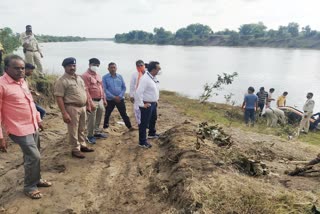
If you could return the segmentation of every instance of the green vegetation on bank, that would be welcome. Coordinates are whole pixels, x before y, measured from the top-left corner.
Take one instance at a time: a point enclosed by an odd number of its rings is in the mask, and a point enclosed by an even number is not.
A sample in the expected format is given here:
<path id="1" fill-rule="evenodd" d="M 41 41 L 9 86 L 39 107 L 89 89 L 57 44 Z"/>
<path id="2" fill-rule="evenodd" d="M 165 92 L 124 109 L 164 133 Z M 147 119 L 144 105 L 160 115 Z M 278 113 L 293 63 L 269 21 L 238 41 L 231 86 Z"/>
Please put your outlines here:
<path id="1" fill-rule="evenodd" d="M 0 30 L 0 42 L 3 46 L 6 54 L 9 54 L 16 50 L 20 45 L 19 39 L 19 35 L 14 33 L 13 32 L 10 28 L 4 28 Z"/>
<path id="2" fill-rule="evenodd" d="M 153 33 L 151 33 L 139 30 L 130 31 L 129 33 L 117 34 L 115 36 L 115 42 L 120 43 L 143 44 L 174 45 L 183 45 L 190 46 L 194 45 L 203 46 L 234 46 L 239 47 L 243 46 L 262 47 L 272 47 L 295 48 L 303 48 L 320 49 L 320 31 L 312 30 L 309 25 L 301 28 L 298 23 L 290 23 L 286 26 L 279 26 L 278 30 L 268 29 L 262 22 L 241 25 L 237 31 L 226 29 L 222 31 L 214 32 L 209 26 L 200 24 L 192 24 L 184 28 L 179 29 L 175 33 L 165 30 L 163 27 L 159 28 L 155 28 Z"/>
<path id="3" fill-rule="evenodd" d="M 42 35 L 36 35 L 38 42 L 46 43 L 51 42 L 75 42 L 86 41 L 86 39 L 85 37 L 73 36 L 58 36 Z"/>

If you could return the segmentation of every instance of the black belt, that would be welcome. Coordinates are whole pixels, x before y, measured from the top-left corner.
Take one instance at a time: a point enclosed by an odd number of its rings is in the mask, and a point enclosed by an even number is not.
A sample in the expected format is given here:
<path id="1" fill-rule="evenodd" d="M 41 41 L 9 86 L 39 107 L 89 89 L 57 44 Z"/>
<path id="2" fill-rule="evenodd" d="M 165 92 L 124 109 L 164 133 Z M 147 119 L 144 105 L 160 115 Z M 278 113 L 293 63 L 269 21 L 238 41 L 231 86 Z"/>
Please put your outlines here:
<path id="1" fill-rule="evenodd" d="M 87 104 L 82 104 L 70 103 L 66 103 L 64 104 L 68 106 L 81 107 L 85 107 L 86 105 Z"/>
<path id="2" fill-rule="evenodd" d="M 97 102 L 101 101 L 101 98 L 92 98 L 92 100 Z"/>

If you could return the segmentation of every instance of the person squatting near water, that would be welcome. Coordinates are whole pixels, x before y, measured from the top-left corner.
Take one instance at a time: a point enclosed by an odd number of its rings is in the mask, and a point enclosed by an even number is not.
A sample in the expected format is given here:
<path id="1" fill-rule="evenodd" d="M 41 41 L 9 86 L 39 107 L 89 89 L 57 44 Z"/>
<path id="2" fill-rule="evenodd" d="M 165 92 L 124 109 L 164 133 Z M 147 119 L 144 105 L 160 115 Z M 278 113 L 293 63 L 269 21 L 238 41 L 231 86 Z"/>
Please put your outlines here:
<path id="1" fill-rule="evenodd" d="M 40 48 L 37 40 L 35 37 L 35 36 L 32 31 L 32 27 L 31 25 L 27 25 L 26 27 L 26 31 L 20 34 L 20 41 L 23 47 L 23 51 L 25 56 L 25 60 L 26 62 L 36 66 L 39 73 L 40 77 L 44 78 L 43 68 L 41 60 L 42 57 L 43 59 L 43 55 Z"/>
<path id="2" fill-rule="evenodd" d="M 65 71 L 64 75 L 59 78 L 56 82 L 54 88 L 54 94 L 56 97 L 57 102 L 62 114 L 64 122 L 67 124 L 68 128 L 69 140 L 72 147 L 72 156 L 78 158 L 85 158 L 84 152 L 93 152 L 94 150 L 87 147 L 86 142 L 85 132 L 86 120 L 86 109 L 91 112 L 91 105 L 94 111 L 94 105 L 92 101 L 88 99 L 87 91 L 84 82 L 82 78 L 76 74 L 76 58 L 70 57 L 63 60 L 62 65 Z"/>
<path id="3" fill-rule="evenodd" d="M 127 114 L 126 109 L 126 107 L 124 97 L 126 89 L 126 86 L 123 77 L 119 74 L 117 74 L 117 67 L 116 63 L 112 62 L 108 65 L 109 74 L 104 75 L 102 80 L 106 98 L 108 104 L 106 108 L 104 123 L 103 128 L 106 128 L 105 129 L 109 127 L 109 121 L 111 114 L 116 106 L 127 128 L 131 131 L 135 130 L 134 129 L 131 124 L 130 119 Z"/>
<path id="4" fill-rule="evenodd" d="M 4 59 L 4 66 L 5 74 L 0 77 L 0 146 L 2 151 L 7 152 L 7 144 L 3 137 L 2 126 L 3 126 L 11 140 L 15 143 L 19 145 L 23 153 L 24 161 L 24 169 L 25 173 L 24 178 L 24 193 L 32 199 L 38 199 L 42 198 L 42 195 L 38 189 L 40 187 L 49 187 L 53 184 L 41 178 L 40 169 L 40 154 L 38 144 L 39 129 L 43 130 L 42 122 L 33 100 L 32 95 L 25 80 L 25 62 L 20 56 L 14 55 L 10 55 Z"/>
<path id="5" fill-rule="evenodd" d="M 95 58 L 91 58 L 89 61 L 89 67 L 86 72 L 82 75 L 85 85 L 88 91 L 88 99 L 92 101 L 94 106 L 91 110 L 91 112 L 87 111 L 87 119 L 88 117 L 87 126 L 87 139 L 90 144 L 95 144 L 97 139 L 102 138 L 107 138 L 107 135 L 103 133 L 101 129 L 100 130 L 100 125 L 103 115 L 105 111 L 105 107 L 107 107 L 107 103 L 104 92 L 102 86 L 102 80 L 101 76 L 97 73 L 100 65 L 99 59 Z"/>
<path id="6" fill-rule="evenodd" d="M 134 72 L 132 75 L 130 83 L 130 100 L 133 104 L 134 113 L 136 120 L 137 124 L 140 124 L 141 114 L 138 102 L 135 102 L 134 96 L 135 96 L 136 89 L 138 88 L 140 81 L 141 77 L 145 74 L 146 70 L 146 68 L 145 64 L 142 60 L 138 60 L 137 62 L 136 60 L 136 68 L 137 72 Z"/>
<path id="7" fill-rule="evenodd" d="M 146 148 L 151 148 L 152 146 L 147 140 L 146 131 L 147 127 L 149 130 L 148 135 L 148 139 L 152 139 L 159 138 L 159 134 L 156 133 L 157 109 L 159 97 L 159 82 L 156 77 L 160 72 L 161 68 L 159 62 L 151 61 L 148 66 L 148 71 L 141 77 L 140 82 L 135 94 L 135 102 L 137 102 L 141 113 L 141 117 L 139 127 L 139 146 Z"/>

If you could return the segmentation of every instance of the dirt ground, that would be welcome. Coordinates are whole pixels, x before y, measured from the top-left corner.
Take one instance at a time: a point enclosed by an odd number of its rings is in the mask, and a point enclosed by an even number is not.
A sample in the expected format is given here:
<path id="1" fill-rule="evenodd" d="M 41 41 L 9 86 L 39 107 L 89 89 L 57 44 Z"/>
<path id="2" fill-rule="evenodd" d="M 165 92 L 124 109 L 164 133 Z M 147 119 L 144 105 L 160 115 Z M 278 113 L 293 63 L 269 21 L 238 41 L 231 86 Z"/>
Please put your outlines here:
<path id="1" fill-rule="evenodd" d="M 209 188 L 211 180 L 219 180 L 218 176 L 228 176 L 239 181 L 248 178 L 267 186 L 271 192 L 280 191 L 293 192 L 297 195 L 302 194 L 309 196 L 310 201 L 305 201 L 301 199 L 301 203 L 309 203 L 316 202 L 320 194 L 319 184 L 320 176 L 300 177 L 290 177 L 285 174 L 286 170 L 293 170 L 296 166 L 287 162 L 294 160 L 308 160 L 313 158 L 317 155 L 318 147 L 295 141 L 288 141 L 274 136 L 257 134 L 250 132 L 245 132 L 238 128 L 225 128 L 226 132 L 231 135 L 234 143 L 230 148 L 221 148 L 208 141 L 203 142 L 199 150 L 195 148 L 196 138 L 194 132 L 196 126 L 200 121 L 194 118 L 189 118 L 183 114 L 171 104 L 163 99 L 159 106 L 158 131 L 163 134 L 160 140 L 151 140 L 153 147 L 147 150 L 138 147 L 138 131 L 128 132 L 125 126 L 118 123 L 121 119 L 117 111 L 114 111 L 108 131 L 109 138 L 102 140 L 98 140 L 97 144 L 92 146 L 96 151 L 86 155 L 85 159 L 80 160 L 71 157 L 66 132 L 66 127 L 57 108 L 49 109 L 48 114 L 44 121 L 46 130 L 41 133 L 42 177 L 53 182 L 53 187 L 40 189 L 44 196 L 41 200 L 31 200 L 22 194 L 23 178 L 23 164 L 22 155 L 18 146 L 11 143 L 7 154 L 0 153 L 0 213 L 19 213 L 23 214 L 36 213 L 94 214 L 99 213 L 254 213 L 235 208 L 227 212 L 227 208 L 217 208 L 213 209 L 209 202 L 201 201 L 195 190 L 203 191 L 203 187 Z M 240 159 L 245 156 L 250 159 L 262 161 L 266 164 L 270 173 L 265 176 L 254 177 L 245 170 Z M 133 124 L 134 120 L 131 105 L 127 102 L 128 112 Z"/>

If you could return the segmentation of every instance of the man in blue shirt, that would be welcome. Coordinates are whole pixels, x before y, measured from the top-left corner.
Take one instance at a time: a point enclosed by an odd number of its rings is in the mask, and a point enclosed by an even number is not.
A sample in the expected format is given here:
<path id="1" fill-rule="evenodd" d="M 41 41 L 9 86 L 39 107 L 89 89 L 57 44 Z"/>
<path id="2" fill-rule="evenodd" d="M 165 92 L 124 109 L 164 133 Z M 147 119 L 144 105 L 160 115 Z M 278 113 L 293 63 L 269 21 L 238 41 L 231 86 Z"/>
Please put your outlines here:
<path id="1" fill-rule="evenodd" d="M 126 89 L 125 83 L 121 75 L 120 75 L 116 73 L 117 69 L 117 65 L 115 63 L 111 62 L 108 66 L 109 74 L 104 75 L 102 80 L 104 91 L 106 96 L 107 102 L 108 103 L 106 108 L 104 124 L 103 128 L 108 128 L 109 126 L 109 119 L 111 114 L 116 106 L 126 126 L 129 130 L 133 130 L 130 120 L 126 112 L 126 108 L 124 100 L 124 97 Z"/>
<path id="2" fill-rule="evenodd" d="M 257 111 L 258 103 L 258 97 L 254 94 L 253 94 L 255 90 L 254 89 L 253 87 L 249 87 L 248 89 L 248 93 L 249 94 L 245 95 L 244 101 L 242 105 L 243 110 L 244 108 L 245 116 L 245 122 L 248 127 L 249 123 L 249 120 L 251 120 L 252 126 L 254 126 L 255 118 L 255 112 Z"/>

